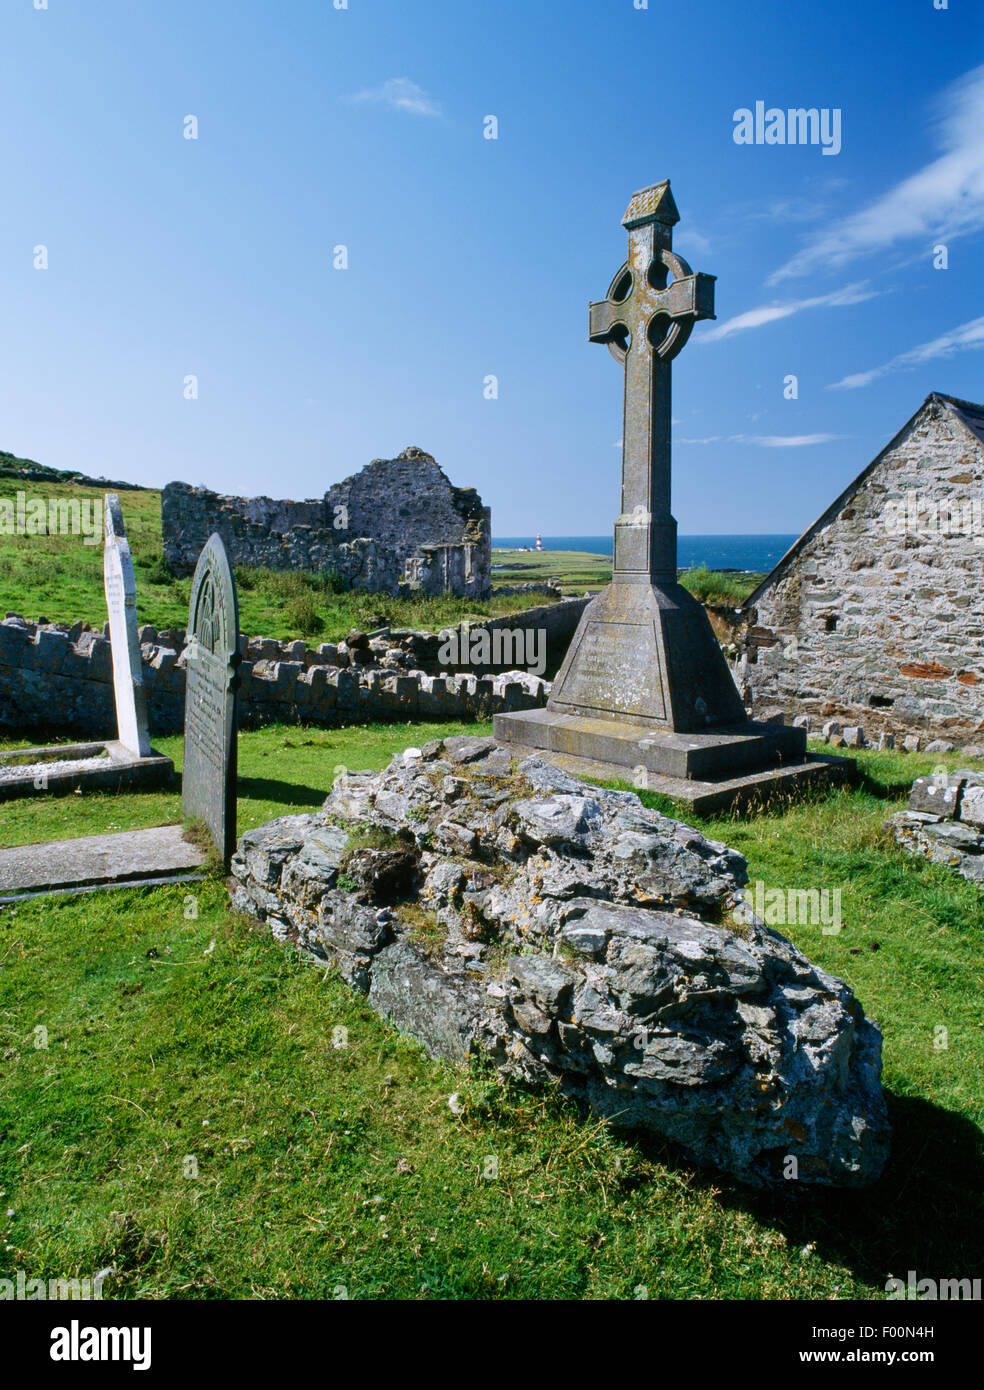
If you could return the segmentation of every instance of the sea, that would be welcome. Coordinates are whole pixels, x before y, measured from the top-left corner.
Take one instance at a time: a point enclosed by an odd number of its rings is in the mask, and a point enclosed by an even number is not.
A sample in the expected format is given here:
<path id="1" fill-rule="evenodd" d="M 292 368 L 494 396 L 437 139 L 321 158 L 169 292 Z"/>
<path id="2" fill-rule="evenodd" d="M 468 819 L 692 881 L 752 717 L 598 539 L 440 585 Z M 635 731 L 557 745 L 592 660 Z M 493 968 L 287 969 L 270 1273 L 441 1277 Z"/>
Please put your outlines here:
<path id="1" fill-rule="evenodd" d="M 708 569 L 768 573 L 798 537 L 794 534 L 723 535 L 679 535 L 678 540 L 678 564 L 682 569 L 706 565 Z M 610 558 L 612 554 L 612 536 L 541 537 L 544 551 L 570 551 L 596 554 Z M 495 537 L 492 542 L 493 548 L 512 549 L 535 547 L 536 536 Z"/>

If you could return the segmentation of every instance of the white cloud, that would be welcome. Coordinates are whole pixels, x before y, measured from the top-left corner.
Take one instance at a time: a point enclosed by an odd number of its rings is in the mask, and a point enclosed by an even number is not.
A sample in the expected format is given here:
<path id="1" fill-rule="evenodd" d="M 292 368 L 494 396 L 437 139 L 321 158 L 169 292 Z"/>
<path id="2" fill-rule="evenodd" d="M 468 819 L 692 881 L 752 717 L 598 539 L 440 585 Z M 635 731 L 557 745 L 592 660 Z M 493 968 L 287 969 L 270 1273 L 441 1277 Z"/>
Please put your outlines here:
<path id="1" fill-rule="evenodd" d="M 815 433 L 817 434 L 784 436 L 770 435 L 753 435 L 735 434 L 728 436 L 711 436 L 700 438 L 681 438 L 674 441 L 679 444 L 702 445 L 723 442 L 748 444 L 759 447 L 778 448 L 802 447 L 823 444 L 846 436 L 829 433 Z"/>
<path id="2" fill-rule="evenodd" d="M 829 204 L 815 199 L 793 196 L 785 198 L 775 199 L 764 208 L 757 208 L 749 214 L 753 219 L 795 223 L 803 223 L 817 221 L 829 215 Z"/>
<path id="3" fill-rule="evenodd" d="M 893 371 L 919 365 L 930 360 L 949 357 L 962 350 L 984 348 L 984 316 L 966 323 L 928 342 L 915 347 L 870 370 L 849 375 L 830 385 L 826 389 L 856 389 L 867 385 L 872 381 Z"/>
<path id="4" fill-rule="evenodd" d="M 943 154 L 854 214 L 836 222 L 811 240 L 769 279 L 773 283 L 822 268 L 834 270 L 861 255 L 894 247 L 897 243 L 919 239 L 927 243 L 938 238 L 946 241 L 984 228 L 984 94 L 984 64 L 946 88 L 939 104 L 939 143 Z"/>
<path id="5" fill-rule="evenodd" d="M 710 254 L 712 250 L 712 244 L 709 238 L 694 227 L 688 227 L 685 236 L 687 258 L 692 261 L 695 255 L 703 255 Z"/>
<path id="6" fill-rule="evenodd" d="M 880 292 L 867 288 L 868 282 L 863 281 L 845 286 L 838 290 L 822 295 L 758 307 L 723 322 L 703 333 L 697 341 L 710 342 L 730 336 L 735 333 L 783 319 L 807 309 L 823 307 L 838 307 L 857 304 L 876 296 Z"/>
<path id="7" fill-rule="evenodd" d="M 823 444 L 844 437 L 838 434 L 828 433 L 816 433 L 805 435 L 779 436 L 750 436 L 747 442 L 760 446 L 772 448 L 801 447 Z"/>
<path id="8" fill-rule="evenodd" d="M 406 78 L 394 78 L 388 80 L 377 88 L 366 89 L 352 95 L 351 100 L 357 102 L 372 102 L 384 104 L 395 110 L 403 111 L 422 116 L 439 116 L 441 112 L 440 106 L 417 84 Z"/>

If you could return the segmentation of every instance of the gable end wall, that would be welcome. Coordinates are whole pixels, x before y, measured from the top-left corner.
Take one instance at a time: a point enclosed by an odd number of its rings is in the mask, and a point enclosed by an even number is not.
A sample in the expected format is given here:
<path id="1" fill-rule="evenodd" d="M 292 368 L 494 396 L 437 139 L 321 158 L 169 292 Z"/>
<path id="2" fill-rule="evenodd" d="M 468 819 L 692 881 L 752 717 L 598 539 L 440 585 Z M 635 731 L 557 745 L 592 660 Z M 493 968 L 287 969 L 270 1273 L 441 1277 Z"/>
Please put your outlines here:
<path id="1" fill-rule="evenodd" d="M 895 733 L 929 730 L 953 739 L 976 739 L 984 729 L 984 542 L 980 512 L 984 488 L 984 448 L 945 405 L 931 398 L 844 500 L 843 506 L 752 599 L 738 678 L 750 696 L 754 715 L 781 708 L 789 719 L 800 713 Z M 909 498 L 922 499 L 918 521 L 906 511 Z M 896 525 L 893 509 L 902 508 L 901 524 Z"/>

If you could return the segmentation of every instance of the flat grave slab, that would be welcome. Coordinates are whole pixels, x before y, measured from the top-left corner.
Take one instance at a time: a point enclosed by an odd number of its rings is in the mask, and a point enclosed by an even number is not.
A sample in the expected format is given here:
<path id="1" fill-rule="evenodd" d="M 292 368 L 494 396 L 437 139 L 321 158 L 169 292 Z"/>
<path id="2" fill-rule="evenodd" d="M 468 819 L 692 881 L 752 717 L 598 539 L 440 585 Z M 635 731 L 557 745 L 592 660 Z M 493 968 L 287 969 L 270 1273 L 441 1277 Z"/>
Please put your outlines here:
<path id="1" fill-rule="evenodd" d="M 506 745 L 511 756 L 518 760 L 528 757 L 539 758 L 589 782 L 621 782 L 634 788 L 664 795 L 682 803 L 696 815 L 708 815 L 729 809 L 763 805 L 777 798 L 811 786 L 826 787 L 850 780 L 857 774 L 853 759 L 810 753 L 801 762 L 706 780 L 663 775 L 646 770 L 645 780 L 637 783 L 633 769 L 623 764 L 543 749 L 510 740 Z"/>
<path id="2" fill-rule="evenodd" d="M 199 878 L 207 855 L 197 846 L 185 839 L 182 827 L 175 825 L 0 849 L 0 905 L 43 894 L 77 893 L 113 887 L 146 886 L 158 883 L 187 881 Z"/>
<path id="3" fill-rule="evenodd" d="M 117 792 L 151 789 L 165 784 L 174 770 L 171 759 L 153 751 L 145 757 L 134 754 L 117 740 L 76 744 L 30 747 L 0 754 L 0 802 L 24 796 L 70 794 L 77 790 Z"/>

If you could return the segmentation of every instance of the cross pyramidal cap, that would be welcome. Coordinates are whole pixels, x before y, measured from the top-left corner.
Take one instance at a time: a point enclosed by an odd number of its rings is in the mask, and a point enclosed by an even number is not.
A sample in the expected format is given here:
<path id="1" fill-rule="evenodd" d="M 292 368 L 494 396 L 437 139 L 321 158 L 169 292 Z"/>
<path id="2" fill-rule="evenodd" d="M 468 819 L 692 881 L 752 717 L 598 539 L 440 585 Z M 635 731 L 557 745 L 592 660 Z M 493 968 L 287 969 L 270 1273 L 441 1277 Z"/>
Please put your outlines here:
<path id="1" fill-rule="evenodd" d="M 676 523 L 671 514 L 671 365 L 700 320 L 714 317 L 714 276 L 694 272 L 672 248 L 672 229 L 680 218 L 667 180 L 635 193 L 622 221 L 628 236 L 628 257 L 615 273 L 605 298 L 590 304 L 589 340 L 606 345 L 624 370 L 623 450 L 620 512 L 615 522 L 613 580 L 587 607 L 554 682 L 547 708 L 495 716 L 495 737 L 517 751 L 539 751 L 568 770 L 590 776 L 625 777 L 627 767 L 647 786 L 704 806 L 721 805 L 775 778 L 775 766 L 800 764 L 804 777 L 825 776 L 827 770 L 805 760 L 804 730 L 750 722 L 704 607 L 677 581 Z"/>

